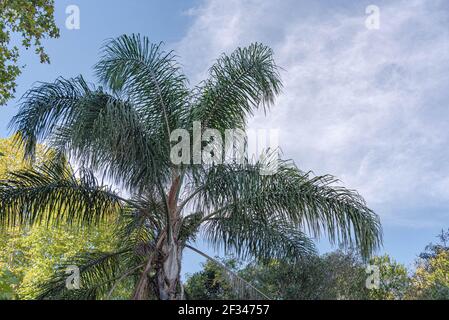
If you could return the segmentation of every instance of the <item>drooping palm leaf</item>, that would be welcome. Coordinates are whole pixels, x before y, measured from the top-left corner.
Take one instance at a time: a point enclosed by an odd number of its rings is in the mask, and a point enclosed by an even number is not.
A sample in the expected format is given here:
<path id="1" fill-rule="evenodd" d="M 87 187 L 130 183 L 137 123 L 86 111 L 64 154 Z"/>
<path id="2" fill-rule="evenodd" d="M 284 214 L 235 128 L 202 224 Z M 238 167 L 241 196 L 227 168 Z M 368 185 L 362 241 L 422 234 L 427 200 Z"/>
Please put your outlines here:
<path id="1" fill-rule="evenodd" d="M 85 165 L 98 171 L 104 172 L 115 183 L 134 191 L 149 188 L 159 181 L 164 181 L 169 173 L 168 169 L 170 165 L 168 157 L 161 145 L 161 141 L 154 137 L 145 129 L 145 125 L 142 121 L 142 116 L 130 103 L 100 92 L 90 97 L 89 101 L 70 123 L 56 131 L 51 140 L 52 147 L 70 154 Z"/>
<path id="2" fill-rule="evenodd" d="M 70 224 L 77 223 L 95 224 L 102 220 L 116 216 L 125 201 L 108 188 L 99 185 L 97 180 L 91 171 L 84 169 L 78 170 L 78 178 L 74 173 L 72 169 L 58 159 L 44 164 L 37 168 L 17 171 L 9 173 L 7 179 L 0 181 L 0 222 L 4 225 L 13 226 L 17 223 L 33 224 L 38 223 L 59 223 L 63 221 Z"/>
<path id="3" fill-rule="evenodd" d="M 58 267 L 51 279 L 46 282 L 41 284 L 37 297 L 39 299 L 65 299 L 90 300 L 100 299 L 106 296 L 110 290 L 114 286 L 114 282 L 120 279 L 122 275 L 126 273 L 126 266 L 125 262 L 130 253 L 129 249 L 120 251 L 107 253 L 99 252 L 89 252 L 81 254 L 58 266 Z M 78 268 L 80 278 L 79 280 L 80 288 L 71 289 L 67 287 L 67 280 L 74 267 Z M 131 276 L 128 272 L 126 275 Z M 133 270 L 138 271 L 134 268 Z"/>
<path id="4" fill-rule="evenodd" d="M 299 226 L 291 222 L 287 222 L 278 218 L 270 218 L 264 221 L 261 216 L 246 214 L 230 214 L 229 216 L 225 215 L 219 215 L 209 219 L 204 228 L 205 239 L 217 249 L 222 248 L 226 254 L 233 254 L 244 260 L 251 259 L 256 259 L 263 263 L 274 258 L 293 263 L 311 255 L 317 254 L 315 246 L 312 240 L 301 231 Z"/>
<path id="5" fill-rule="evenodd" d="M 339 181 L 331 176 L 322 176 L 314 177 L 309 173 L 304 173 L 299 170 L 290 162 L 280 161 L 276 173 L 268 176 L 260 175 L 260 165 L 223 165 L 214 167 L 206 172 L 203 178 L 199 179 L 197 187 L 200 191 L 196 200 L 196 210 L 206 212 L 207 219 L 216 218 L 224 218 L 216 221 L 243 223 L 251 223 L 251 219 L 261 221 L 268 225 L 276 226 L 276 221 L 282 221 L 292 226 L 312 233 L 313 237 L 319 237 L 324 233 L 331 241 L 347 246 L 356 245 L 362 252 L 366 256 L 379 247 L 381 240 L 381 227 L 377 216 L 366 205 L 364 200 L 356 192 L 334 185 Z"/>
<path id="6" fill-rule="evenodd" d="M 160 143 L 160 137 L 151 135 L 148 129 L 148 123 L 143 122 L 143 114 L 138 112 L 130 103 L 108 94 L 100 90 L 91 89 L 81 76 L 74 79 L 59 79 L 54 83 L 42 83 L 29 91 L 25 96 L 20 111 L 12 120 L 11 126 L 19 132 L 19 143 L 24 146 L 27 157 L 33 158 L 35 150 L 35 146 L 38 141 L 50 142 L 53 148 L 72 156 L 94 169 L 104 170 L 113 180 L 126 186 L 140 184 L 150 185 L 159 179 L 164 180 L 169 159 L 167 155 L 169 146 Z"/>

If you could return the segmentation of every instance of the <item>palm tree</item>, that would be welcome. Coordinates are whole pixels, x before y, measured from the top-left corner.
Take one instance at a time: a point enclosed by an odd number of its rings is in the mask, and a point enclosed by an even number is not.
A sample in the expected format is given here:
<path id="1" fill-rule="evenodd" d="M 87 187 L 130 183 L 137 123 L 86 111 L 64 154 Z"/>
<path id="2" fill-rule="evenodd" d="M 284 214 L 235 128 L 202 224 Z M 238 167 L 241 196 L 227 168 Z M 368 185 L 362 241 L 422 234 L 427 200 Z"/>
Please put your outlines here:
<path id="1" fill-rule="evenodd" d="M 268 109 L 281 89 L 280 75 L 270 48 L 258 43 L 235 50 L 231 55 L 222 55 L 210 69 L 209 79 L 190 90 L 172 52 L 164 52 L 161 45 L 151 44 L 146 37 L 124 35 L 107 43 L 95 70 L 102 87 L 93 88 L 80 76 L 73 79 L 59 79 L 52 83 L 39 83 L 23 97 L 19 112 L 11 123 L 28 158 L 33 159 L 37 142 L 45 142 L 57 155 L 55 159 L 33 169 L 11 173 L 8 179 L 0 183 L 0 221 L 5 225 L 24 223 L 66 223 L 95 224 L 115 216 L 119 217 L 115 227 L 121 246 L 114 252 L 91 252 L 81 255 L 70 263 L 79 266 L 82 277 L 82 289 L 68 292 L 65 288 L 66 275 L 62 272 L 46 285 L 41 294 L 43 298 L 67 296 L 81 298 L 109 297 L 120 282 L 129 281 L 134 288 L 133 299 L 180 299 L 182 289 L 180 277 L 183 250 L 187 248 L 205 254 L 192 246 L 198 234 L 215 248 L 231 253 L 242 259 L 254 259 L 262 262 L 272 258 L 295 261 L 314 253 L 315 247 L 310 237 L 326 236 L 333 244 L 358 247 L 364 256 L 369 256 L 381 244 L 381 227 L 377 216 L 356 192 L 335 185 L 337 180 L 331 176 L 317 176 L 301 171 L 290 161 L 277 160 L 278 171 L 271 175 L 260 175 L 261 162 L 248 161 L 204 166 L 183 163 L 175 166 L 169 157 L 173 143 L 170 138 L 172 130 L 182 128 L 191 131 L 193 122 L 201 122 L 201 129 L 214 128 L 223 133 L 227 129 L 245 129 L 247 117 L 259 108 Z M 64 157 L 77 165 L 77 171 L 64 164 Z"/>

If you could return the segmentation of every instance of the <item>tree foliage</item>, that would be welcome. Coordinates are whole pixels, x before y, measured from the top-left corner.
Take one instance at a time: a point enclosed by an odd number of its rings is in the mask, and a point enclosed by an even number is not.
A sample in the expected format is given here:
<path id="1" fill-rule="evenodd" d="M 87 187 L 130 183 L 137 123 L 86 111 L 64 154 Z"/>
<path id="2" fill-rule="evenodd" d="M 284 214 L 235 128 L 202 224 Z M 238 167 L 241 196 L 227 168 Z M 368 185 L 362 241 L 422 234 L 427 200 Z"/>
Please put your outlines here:
<path id="1" fill-rule="evenodd" d="M 447 252 L 443 251 L 431 256 L 426 264 L 421 259 L 419 266 L 413 275 L 409 275 L 409 270 L 403 265 L 397 262 L 388 255 L 374 257 L 368 261 L 363 261 L 356 252 L 339 250 L 319 256 L 311 256 L 294 264 L 283 261 L 273 260 L 264 264 L 253 262 L 243 266 L 234 259 L 230 258 L 223 263 L 232 268 L 240 276 L 263 292 L 272 299 L 291 300 L 396 300 L 423 299 L 449 299 L 447 279 L 449 262 Z M 188 276 L 185 287 L 189 299 L 221 300 L 236 299 L 236 294 L 228 279 L 224 274 L 223 268 L 211 261 L 203 265 L 203 270 Z M 378 288 L 368 288 L 366 284 L 368 279 L 367 266 L 378 266 L 380 283 Z M 427 253 L 434 248 L 441 248 L 444 244 L 428 245 Z"/>
<path id="2" fill-rule="evenodd" d="M 0 3 L 0 105 L 5 104 L 7 100 L 11 99 L 14 95 L 16 84 L 15 80 L 21 74 L 21 68 L 19 65 L 19 44 L 11 45 L 11 39 L 14 44 L 15 38 L 21 38 L 21 46 L 27 49 L 34 47 L 35 53 L 39 56 L 41 63 L 48 63 L 50 60 L 42 44 L 42 40 L 48 37 L 55 38 L 59 36 L 59 29 L 56 27 L 54 19 L 54 0 L 2 0 Z"/>
<path id="3" fill-rule="evenodd" d="M 369 291 L 369 297 L 373 300 L 401 300 L 405 298 L 409 289 L 410 283 L 410 277 L 409 279 L 408 271 L 405 266 L 397 262 L 388 255 L 381 256 L 375 257 L 370 260 L 370 264 L 379 267 L 379 279 L 380 281 L 379 288 L 374 288 Z"/>
<path id="4" fill-rule="evenodd" d="M 417 262 L 417 267 L 414 275 L 412 278 L 412 287 L 409 294 L 411 298 L 417 299 L 440 300 L 449 300 L 449 230 L 442 230 L 438 237 L 439 241 L 437 244 L 431 243 L 427 246 L 424 252 L 420 254 L 420 258 Z"/>
<path id="5" fill-rule="evenodd" d="M 0 299 L 30 299 L 35 298 L 39 292 L 38 288 L 39 284 L 50 279 L 56 268 L 80 253 L 95 250 L 101 250 L 105 251 L 112 250 L 116 245 L 112 230 L 108 225 L 94 226 L 86 226 L 79 228 L 63 223 L 57 227 L 42 225 L 23 225 L 15 224 L 9 227 L 0 229 Z M 32 170 L 31 164 L 23 160 L 23 150 L 15 146 L 14 137 L 9 139 L 0 139 L 0 151 L 3 155 L 0 159 L 0 178 L 5 178 L 10 171 L 23 170 Z M 36 165 L 48 161 L 49 154 L 44 152 L 43 146 L 38 146 Z"/>
<path id="6" fill-rule="evenodd" d="M 83 252 L 88 252 L 94 250 L 111 250 L 114 246 L 113 236 L 106 226 L 93 228 L 94 227 L 78 229 L 66 226 L 55 228 L 48 228 L 44 226 L 35 226 L 31 228 L 16 228 L 2 233 L 0 237 L 0 270 L 4 270 L 2 277 L 8 285 L 9 298 L 20 299 L 35 299 L 39 293 L 39 285 L 43 282 L 48 281 L 54 273 L 57 267 Z"/>
<path id="7" fill-rule="evenodd" d="M 366 275 L 363 261 L 354 251 L 344 252 L 339 250 L 322 256 L 311 256 L 294 264 L 278 260 L 273 260 L 266 264 L 262 264 L 253 262 L 242 267 L 237 264 L 234 259 L 229 259 L 225 262 L 235 268 L 237 273 L 272 299 L 281 300 L 330 300 L 345 299 L 354 300 L 365 299 L 369 297 L 365 284 Z M 223 276 L 223 269 L 214 264 L 209 262 L 204 265 L 203 270 L 192 275 L 188 279 L 185 286 L 188 297 L 194 299 L 198 297 L 204 299 L 235 299 L 235 294 L 227 278 Z"/>
<path id="8" fill-rule="evenodd" d="M 237 296 L 228 278 L 225 274 L 223 268 L 213 262 L 208 260 L 203 266 L 203 270 L 187 276 L 187 280 L 185 284 L 186 299 L 191 300 L 229 300 L 236 299 Z M 224 259 L 223 262 L 228 268 L 230 268 L 236 272 L 238 271 L 238 262 L 234 259 Z"/>
<path id="9" fill-rule="evenodd" d="M 290 264 L 283 261 L 274 260 L 267 265 L 251 264 L 241 271 L 241 275 L 260 287 L 266 294 L 275 299 L 300 300 L 337 300 L 342 299 L 353 300 L 366 299 L 368 294 L 365 285 L 365 280 L 366 276 L 363 262 L 355 252 L 336 251 L 331 253 L 320 256 L 312 256 L 305 259 L 294 264 Z"/>

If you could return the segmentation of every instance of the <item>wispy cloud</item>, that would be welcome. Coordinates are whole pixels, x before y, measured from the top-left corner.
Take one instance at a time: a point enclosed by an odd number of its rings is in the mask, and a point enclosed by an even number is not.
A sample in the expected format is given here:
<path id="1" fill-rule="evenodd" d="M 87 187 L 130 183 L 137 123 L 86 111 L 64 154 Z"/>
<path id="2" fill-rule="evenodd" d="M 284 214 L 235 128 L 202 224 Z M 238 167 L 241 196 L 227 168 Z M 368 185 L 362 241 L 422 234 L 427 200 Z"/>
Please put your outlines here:
<path id="1" fill-rule="evenodd" d="M 188 12 L 195 19 L 187 34 L 177 46 L 177 50 L 188 66 L 193 68 L 187 70 L 194 82 L 204 78 L 208 68 L 218 54 L 255 41 L 261 41 L 273 47 L 278 64 L 283 67 L 284 93 L 279 97 L 275 109 L 266 117 L 260 114 L 250 121 L 252 126 L 281 128 L 280 142 L 286 157 L 294 159 L 303 170 L 313 170 L 316 174 L 331 173 L 341 178 L 346 186 L 357 189 L 381 215 L 384 223 L 415 225 L 433 225 L 446 221 L 449 215 L 449 14 L 448 5 L 443 1 L 396 1 L 380 2 L 381 22 L 379 30 L 368 30 L 365 26 L 365 8 L 369 3 L 333 7 L 328 4 L 292 1 L 222 1 L 209 0 Z"/>

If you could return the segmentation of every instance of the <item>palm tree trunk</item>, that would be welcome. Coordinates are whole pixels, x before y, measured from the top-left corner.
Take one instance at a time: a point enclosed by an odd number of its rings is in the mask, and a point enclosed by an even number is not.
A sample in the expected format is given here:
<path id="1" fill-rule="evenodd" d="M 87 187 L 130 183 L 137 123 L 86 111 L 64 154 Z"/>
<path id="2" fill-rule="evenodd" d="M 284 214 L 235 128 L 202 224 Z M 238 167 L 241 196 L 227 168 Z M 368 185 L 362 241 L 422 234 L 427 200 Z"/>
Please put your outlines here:
<path id="1" fill-rule="evenodd" d="M 151 286 L 149 275 L 151 268 L 155 268 L 157 287 L 155 291 L 157 298 L 161 300 L 177 300 L 181 298 L 179 287 L 180 283 L 181 261 L 183 247 L 177 244 L 176 238 L 172 236 L 170 241 L 166 240 L 166 237 L 162 237 L 155 250 L 156 250 L 149 258 L 144 270 L 135 288 L 133 295 L 133 300 L 147 300 L 150 294 Z M 158 257 L 162 263 L 157 263 Z"/>
<path id="2" fill-rule="evenodd" d="M 159 300 L 177 300 L 181 298 L 180 291 L 180 277 L 181 267 L 182 249 L 175 241 L 171 241 L 171 243 L 166 243 L 162 250 L 165 259 L 161 265 L 156 272 Z"/>
<path id="3" fill-rule="evenodd" d="M 180 289 L 179 291 L 180 282 L 181 262 L 183 249 L 178 240 L 178 236 L 180 225 L 180 218 L 178 215 L 178 208 L 177 203 L 181 177 L 174 173 L 171 187 L 169 191 L 167 199 L 169 216 L 170 230 L 168 233 L 161 250 L 163 261 L 156 271 L 156 278 L 158 286 L 158 294 L 160 300 L 176 300 L 180 299 Z"/>
<path id="4" fill-rule="evenodd" d="M 143 272 L 135 288 L 133 295 L 133 300 L 143 300 L 148 299 L 151 288 L 149 273 L 153 267 L 156 274 L 156 280 L 157 288 L 153 288 L 158 299 L 163 300 L 177 300 L 181 298 L 180 285 L 181 260 L 183 247 L 178 240 L 178 236 L 180 225 L 180 218 L 178 214 L 178 194 L 180 186 L 180 175 L 174 175 L 172 184 L 167 196 L 168 224 L 166 229 L 162 232 L 157 244 L 149 257 Z"/>

